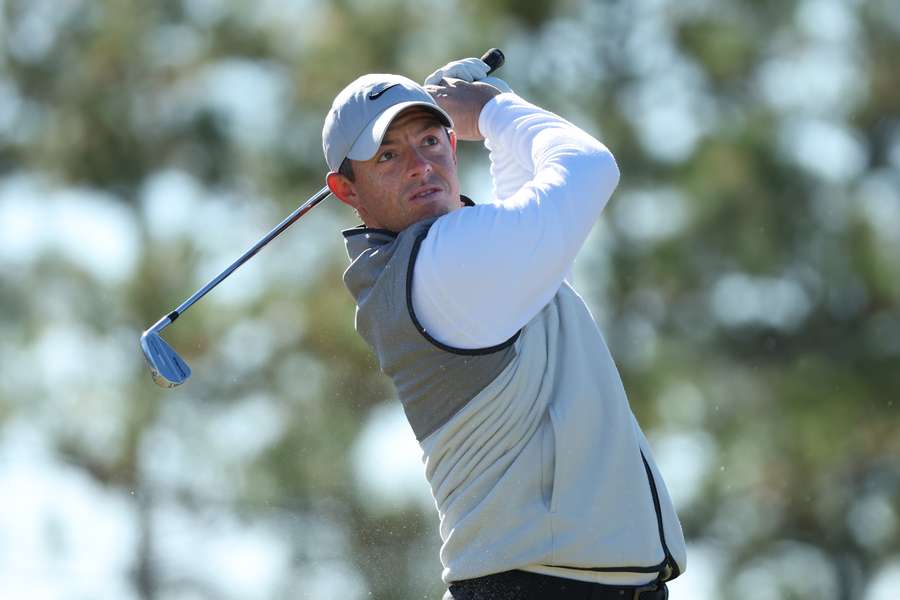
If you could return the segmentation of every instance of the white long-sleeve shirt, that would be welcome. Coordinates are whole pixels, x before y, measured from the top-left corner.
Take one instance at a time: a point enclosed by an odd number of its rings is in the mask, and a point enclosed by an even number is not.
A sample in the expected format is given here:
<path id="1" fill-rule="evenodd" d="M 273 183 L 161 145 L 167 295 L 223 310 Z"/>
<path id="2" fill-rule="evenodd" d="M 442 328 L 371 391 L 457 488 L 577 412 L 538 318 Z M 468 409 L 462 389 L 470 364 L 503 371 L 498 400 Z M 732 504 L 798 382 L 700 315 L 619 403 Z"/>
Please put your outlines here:
<path id="1" fill-rule="evenodd" d="M 479 126 L 490 153 L 495 202 L 455 211 L 436 221 L 421 246 L 413 274 L 412 303 L 421 324 L 432 337 L 449 346 L 466 349 L 490 347 L 509 339 L 543 308 L 556 293 L 595 222 L 619 181 L 619 170 L 611 153 L 605 146 L 564 119 L 539 108 L 508 92 L 489 101 L 480 113 Z"/>

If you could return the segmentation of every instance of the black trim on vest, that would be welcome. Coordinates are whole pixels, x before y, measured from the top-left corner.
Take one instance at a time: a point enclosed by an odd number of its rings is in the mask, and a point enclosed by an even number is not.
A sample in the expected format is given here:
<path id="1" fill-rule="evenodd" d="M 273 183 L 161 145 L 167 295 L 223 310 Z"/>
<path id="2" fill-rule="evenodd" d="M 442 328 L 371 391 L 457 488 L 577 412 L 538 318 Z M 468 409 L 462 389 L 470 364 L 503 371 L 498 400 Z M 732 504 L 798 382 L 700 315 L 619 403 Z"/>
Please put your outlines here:
<path id="1" fill-rule="evenodd" d="M 663 560 L 660 564 L 643 567 L 632 566 L 620 567 L 597 567 L 591 568 L 552 564 L 553 565 L 545 564 L 541 566 L 571 570 L 604 573 L 660 573 L 667 565 L 667 560 Z"/>
<path id="2" fill-rule="evenodd" d="M 369 228 L 362 224 L 356 227 L 341 231 L 342 235 L 346 238 L 361 234 L 383 234 L 392 237 L 397 237 L 398 234 L 390 230 L 378 228 Z"/>
<path id="3" fill-rule="evenodd" d="M 656 565 L 644 567 L 633 566 L 592 568 L 578 567 L 563 565 L 542 565 L 549 567 L 591 572 L 636 573 L 658 573 L 657 581 L 664 582 L 674 579 L 682 574 L 668 547 L 665 537 L 661 505 L 655 480 L 648 462 L 642 450 L 641 455 L 650 488 L 656 516 L 659 536 L 664 555 L 664 560 Z"/>
<path id="4" fill-rule="evenodd" d="M 358 226 L 342 231 L 342 235 L 346 238 L 360 234 L 366 234 L 373 233 L 384 234 L 395 237 L 399 234 L 388 229 L 378 228 L 371 228 L 367 227 L 363 224 L 358 225 Z M 464 206 L 469 207 L 476 206 L 476 204 L 468 197 L 461 194 L 460 199 Z"/>
<path id="5" fill-rule="evenodd" d="M 491 354 L 509 347 L 516 341 L 522 330 L 517 331 L 512 337 L 500 344 L 490 347 L 478 349 L 468 349 L 456 348 L 442 343 L 429 335 L 420 323 L 415 314 L 412 301 L 412 287 L 414 266 L 416 261 L 420 245 L 427 235 L 428 227 L 418 235 L 413 245 L 408 266 L 406 286 L 406 299 L 408 312 L 415 327 L 425 339 L 438 348 L 444 351 L 460 355 L 473 356 Z"/>
<path id="6" fill-rule="evenodd" d="M 665 556 L 664 565 L 668 566 L 668 572 L 664 571 L 660 571 L 660 581 L 668 581 L 677 577 L 681 574 L 677 563 L 672 556 L 665 537 L 663 518 L 660 500 L 655 480 L 650 466 L 642 450 L 641 451 L 641 456 L 651 490 L 655 509 L 660 540 Z"/>

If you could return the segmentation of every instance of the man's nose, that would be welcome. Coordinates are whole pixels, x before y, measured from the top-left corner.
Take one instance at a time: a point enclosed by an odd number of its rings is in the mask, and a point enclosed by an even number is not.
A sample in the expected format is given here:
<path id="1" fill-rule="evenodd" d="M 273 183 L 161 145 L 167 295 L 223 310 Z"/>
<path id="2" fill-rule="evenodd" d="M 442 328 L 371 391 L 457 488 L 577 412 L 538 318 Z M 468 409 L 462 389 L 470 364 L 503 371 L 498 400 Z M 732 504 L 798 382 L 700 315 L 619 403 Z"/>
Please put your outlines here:
<path id="1" fill-rule="evenodd" d="M 407 167 L 408 175 L 412 178 L 419 177 L 424 174 L 430 173 L 433 169 L 432 163 L 430 159 L 417 149 L 413 148 L 410 153 L 409 160 Z"/>

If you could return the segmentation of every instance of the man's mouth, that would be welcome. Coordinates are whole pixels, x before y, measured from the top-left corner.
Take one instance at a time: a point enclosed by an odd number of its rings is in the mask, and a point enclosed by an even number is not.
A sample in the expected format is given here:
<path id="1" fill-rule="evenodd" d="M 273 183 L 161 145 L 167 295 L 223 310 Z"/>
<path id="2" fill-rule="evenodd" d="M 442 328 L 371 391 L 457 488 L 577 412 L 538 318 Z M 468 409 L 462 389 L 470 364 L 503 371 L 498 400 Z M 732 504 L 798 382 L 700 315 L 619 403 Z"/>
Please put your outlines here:
<path id="1" fill-rule="evenodd" d="M 428 187 L 417 192 L 413 194 L 410 198 L 411 201 L 414 201 L 426 199 L 435 194 L 441 191 L 439 187 Z"/>

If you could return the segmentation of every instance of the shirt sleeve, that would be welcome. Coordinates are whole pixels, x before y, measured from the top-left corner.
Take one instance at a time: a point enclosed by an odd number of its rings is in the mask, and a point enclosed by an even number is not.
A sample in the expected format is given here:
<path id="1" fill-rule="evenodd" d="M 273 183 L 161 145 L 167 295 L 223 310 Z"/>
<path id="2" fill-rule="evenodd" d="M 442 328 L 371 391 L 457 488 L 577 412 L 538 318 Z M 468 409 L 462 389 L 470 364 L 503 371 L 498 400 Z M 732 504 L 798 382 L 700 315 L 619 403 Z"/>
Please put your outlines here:
<path id="1" fill-rule="evenodd" d="M 619 171 L 613 156 L 603 144 L 565 120 L 508 92 L 489 101 L 480 114 L 479 126 L 491 155 L 494 194 L 498 202 L 456 210 L 436 220 L 421 244 L 414 267 L 411 292 L 412 308 L 422 328 L 439 342 L 460 349 L 490 348 L 509 339 L 549 303 L 570 270 L 576 255 L 619 181 Z"/>

